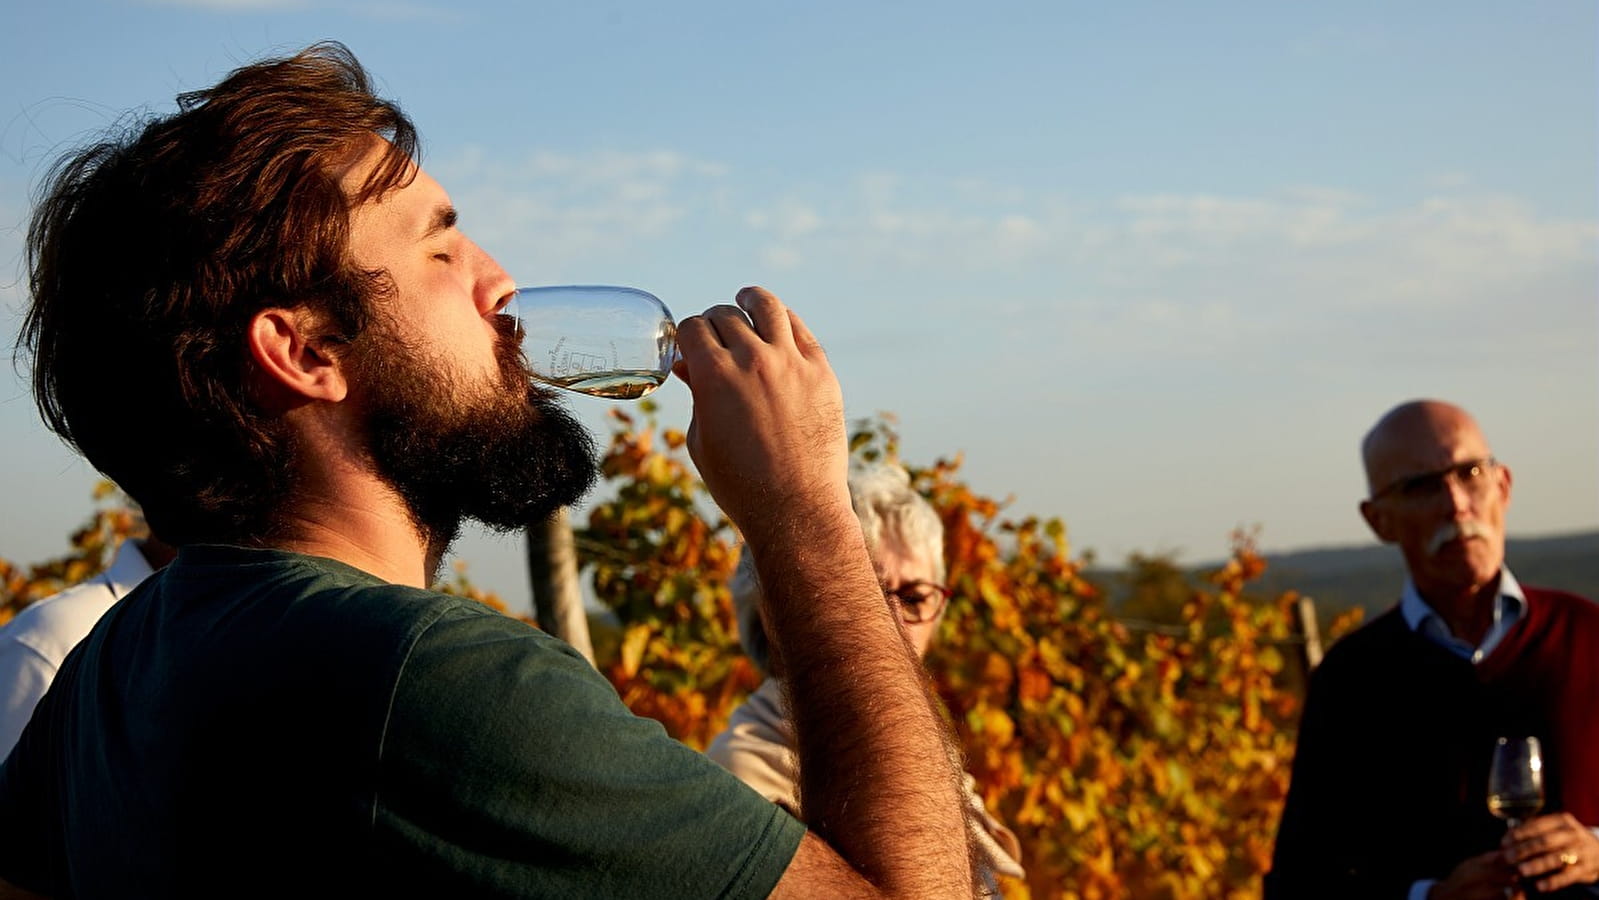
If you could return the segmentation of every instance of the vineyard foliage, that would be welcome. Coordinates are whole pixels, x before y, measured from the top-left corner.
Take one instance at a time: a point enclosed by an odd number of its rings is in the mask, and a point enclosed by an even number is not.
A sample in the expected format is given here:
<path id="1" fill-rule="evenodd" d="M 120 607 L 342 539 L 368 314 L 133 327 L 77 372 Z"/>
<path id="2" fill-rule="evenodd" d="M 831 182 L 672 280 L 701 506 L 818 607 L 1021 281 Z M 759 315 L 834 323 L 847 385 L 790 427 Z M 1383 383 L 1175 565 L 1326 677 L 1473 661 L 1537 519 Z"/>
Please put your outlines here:
<path id="1" fill-rule="evenodd" d="M 1027 879 L 1003 885 L 1008 898 L 1199 900 L 1257 898 L 1288 779 L 1303 671 L 1293 629 L 1293 593 L 1265 599 L 1247 593 L 1265 565 L 1246 537 L 1238 536 L 1231 560 L 1199 579 L 1161 561 L 1135 557 L 1135 598 L 1164 597 L 1166 624 L 1121 621 L 1106 592 L 1072 556 L 1061 520 L 1005 517 L 1004 503 L 976 494 L 961 480 L 959 457 L 910 468 L 915 486 L 937 509 L 944 523 L 948 579 L 955 592 L 927 662 L 982 797 L 1022 840 Z M 620 412 L 601 467 L 608 489 L 574 537 L 597 599 L 615 618 L 595 626 L 597 665 L 633 711 L 661 721 L 672 736 L 703 750 L 761 677 L 739 650 L 728 585 L 736 561 L 739 535 L 715 507 L 687 461 L 682 432 L 658 427 L 647 401 L 636 418 Z M 0 625 L 30 603 L 99 572 L 120 540 L 142 534 L 142 519 L 109 484 L 96 489 L 96 510 L 62 557 L 25 568 L 0 559 Z M 892 420 L 885 417 L 858 424 L 851 449 L 865 458 L 898 456 Z M 497 597 L 474 586 L 459 566 L 441 588 L 505 609 Z"/>
<path id="2" fill-rule="evenodd" d="M 1257 898 L 1288 781 L 1303 670 L 1293 627 L 1295 594 L 1260 599 L 1247 593 L 1265 567 L 1246 535 L 1237 535 L 1231 560 L 1204 578 L 1191 577 L 1157 559 L 1137 559 L 1162 593 L 1179 599 L 1172 626 L 1129 627 L 1112 614 L 1106 591 L 1086 578 L 1082 561 L 1073 560 L 1061 520 L 1006 519 L 1001 502 L 974 493 L 961 479 L 959 458 L 911 469 L 915 487 L 940 511 L 950 582 L 955 592 L 928 663 L 985 802 L 1021 836 L 1028 882 L 1005 884 L 1006 897 L 1180 900 Z M 620 412 L 602 468 L 615 497 L 593 507 L 588 525 L 577 534 L 580 557 L 592 569 L 596 597 L 617 616 L 617 633 L 595 643 L 599 666 L 633 710 L 660 720 L 674 737 L 702 749 L 759 679 L 738 648 L 727 582 L 736 560 L 737 530 L 715 510 L 684 456 L 682 432 L 658 428 L 646 403 L 641 421 Z M 897 457 L 897 438 L 890 419 L 861 422 L 852 437 L 852 451 L 866 458 Z"/>
<path id="3" fill-rule="evenodd" d="M 70 535 L 66 552 L 60 556 L 43 562 L 25 566 L 0 558 L 0 627 L 8 622 L 26 606 L 99 574 L 109 562 L 116 547 L 128 537 L 144 537 L 148 533 L 142 518 L 127 499 L 109 482 L 100 482 L 93 490 L 94 510 L 86 523 Z"/>

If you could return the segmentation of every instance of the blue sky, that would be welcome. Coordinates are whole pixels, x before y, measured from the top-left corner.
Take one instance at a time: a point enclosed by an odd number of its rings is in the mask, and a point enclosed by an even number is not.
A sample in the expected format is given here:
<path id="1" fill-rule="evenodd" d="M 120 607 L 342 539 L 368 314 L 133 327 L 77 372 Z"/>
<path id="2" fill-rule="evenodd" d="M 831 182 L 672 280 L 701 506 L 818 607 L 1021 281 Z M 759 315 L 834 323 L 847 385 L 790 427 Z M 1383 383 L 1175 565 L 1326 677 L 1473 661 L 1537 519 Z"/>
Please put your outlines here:
<path id="1" fill-rule="evenodd" d="M 237 64 L 327 38 L 345 41 L 421 127 L 427 168 L 453 193 L 464 227 L 526 284 L 621 282 L 656 292 L 681 316 L 725 300 L 743 283 L 767 284 L 801 312 L 829 349 L 852 417 L 896 412 L 910 462 L 962 452 L 975 489 L 1014 500 L 1013 512 L 1063 516 L 1075 546 L 1114 561 L 1131 550 L 1174 551 L 1190 562 L 1220 556 L 1234 527 L 1258 525 L 1267 549 L 1369 542 L 1354 506 L 1363 485 L 1355 447 L 1363 430 L 1393 403 L 1436 395 L 1472 409 L 1517 477 L 1510 531 L 1525 536 L 1599 527 L 1599 191 L 1596 181 L 1596 12 L 1592 2 L 1220 3 L 505 3 L 62 0 L 5 6 L 0 39 L 0 331 L 12 342 L 22 304 L 21 243 L 31 191 L 52 158 L 138 107 L 166 112 L 176 92 L 208 85 Z M 22 378 L 0 374 L 0 427 L 9 438 L 0 479 L 0 556 L 25 562 L 53 555 L 88 509 L 92 475 L 38 424 Z M 478 580 L 516 600 L 526 595 L 517 541 L 469 534 L 458 547 Z M 673 383 L 659 391 L 665 424 L 687 424 L 687 391 Z M 606 402 L 574 397 L 573 406 L 603 434 Z"/>

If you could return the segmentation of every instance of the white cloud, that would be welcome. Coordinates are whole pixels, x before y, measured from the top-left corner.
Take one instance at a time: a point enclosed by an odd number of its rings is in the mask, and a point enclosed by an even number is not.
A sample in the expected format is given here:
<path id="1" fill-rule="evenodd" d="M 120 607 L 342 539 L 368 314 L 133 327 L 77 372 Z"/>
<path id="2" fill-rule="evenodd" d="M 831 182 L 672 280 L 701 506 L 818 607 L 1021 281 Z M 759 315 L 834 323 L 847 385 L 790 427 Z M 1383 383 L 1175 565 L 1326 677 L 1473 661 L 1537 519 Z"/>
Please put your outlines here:
<path id="1" fill-rule="evenodd" d="M 244 12 L 301 10 L 308 9 L 313 5 L 307 0 L 144 0 L 150 5 L 180 7 L 215 12 Z"/>
<path id="2" fill-rule="evenodd" d="M 1151 281 L 1163 269 L 1228 269 L 1243 284 L 1251 272 L 1291 272 L 1305 275 L 1331 264 L 1388 277 L 1403 266 L 1425 268 L 1430 277 L 1461 288 L 1532 272 L 1591 261 L 1599 227 L 1594 221 L 1544 218 L 1520 199 L 1486 194 L 1434 194 L 1384 209 L 1365 198 L 1330 188 L 1297 188 L 1269 197 L 1228 197 L 1204 194 L 1130 195 L 1074 215 L 1058 212 L 1066 206 L 1035 203 L 1036 209 L 975 212 L 885 202 L 880 190 L 863 187 L 852 214 L 834 215 L 810 238 L 861 247 L 860 254 L 880 252 L 882 245 L 855 240 L 864 234 L 898 242 L 886 259 L 993 269 L 1023 262 L 1042 265 L 1062 260 L 1088 264 L 1102 273 L 1142 273 L 1136 280 Z"/>
<path id="3" fill-rule="evenodd" d="M 672 151 L 651 151 L 632 153 L 604 151 L 583 155 L 578 155 L 541 151 L 531 155 L 520 163 L 508 166 L 509 173 L 537 179 L 558 178 L 576 184 L 605 184 L 641 179 L 673 179 L 692 176 L 717 177 L 725 174 L 725 167 L 718 163 L 694 160 Z M 483 164 L 482 150 L 478 149 L 472 155 L 479 165 Z"/>
<path id="4" fill-rule="evenodd" d="M 222 14 L 305 11 L 313 9 L 342 12 L 364 19 L 395 22 L 457 22 L 465 18 L 458 10 L 405 0 L 368 0 L 364 2 L 339 2 L 335 0 L 141 0 L 148 5 L 174 7 Z"/>
<path id="5" fill-rule="evenodd" d="M 1427 188 L 1435 190 L 1454 190 L 1468 187 L 1471 183 L 1471 179 L 1467 174 L 1460 172 L 1439 172 L 1425 178 L 1423 182 Z"/>
<path id="6" fill-rule="evenodd" d="M 796 269 L 804 262 L 804 258 L 797 252 L 788 247 L 773 245 L 762 249 L 760 256 L 762 263 L 771 268 L 786 271 Z"/>
<path id="7" fill-rule="evenodd" d="M 359 17 L 381 21 L 400 22 L 433 22 L 437 23 L 466 21 L 467 17 L 457 10 L 420 3 L 404 2 L 400 0 L 379 0 L 379 2 L 368 2 L 344 4 L 338 7 Z"/>
<path id="8" fill-rule="evenodd" d="M 539 152 L 514 160 L 492 158 L 479 147 L 429 166 L 451 190 L 457 207 L 463 210 L 464 226 L 479 242 L 494 249 L 510 265 L 546 272 L 593 259 L 613 258 L 643 242 L 661 239 L 688 217 L 712 202 L 726 167 L 666 151 L 635 153 L 605 151 L 588 154 Z"/>
<path id="9" fill-rule="evenodd" d="M 1117 202 L 1118 208 L 1129 215 L 1128 229 L 1133 235 L 1161 239 L 1175 237 L 1198 239 L 1211 244 L 1226 244 L 1260 232 L 1276 218 L 1277 208 L 1269 201 L 1250 198 L 1228 198 L 1205 195 L 1163 195 L 1126 196 Z"/>
<path id="10" fill-rule="evenodd" d="M 507 162 L 477 151 L 434 166 L 466 215 L 466 228 L 510 264 L 544 270 L 637 258 L 640 251 L 674 246 L 693 254 L 708 235 L 722 260 L 832 283 L 893 279 L 919 295 L 917 314 L 965 315 L 980 307 L 982 323 L 1025 341 L 1046 333 L 1069 334 L 1083 356 L 1199 358 L 1224 354 L 1295 364 L 1292 347 L 1346 345 L 1359 353 L 1405 355 L 1417 332 L 1429 334 L 1429 346 L 1481 353 L 1491 346 L 1562 349 L 1592 332 L 1578 320 L 1591 305 L 1591 279 L 1599 222 L 1544 215 L 1522 199 L 1465 186 L 1379 200 L 1334 186 L 1292 185 L 1264 195 L 1138 193 L 1092 202 L 1065 194 L 1027 193 L 989 179 L 923 180 L 877 171 L 843 183 L 797 186 L 777 195 L 759 195 L 720 164 L 671 152 L 537 153 Z"/>
<path id="11" fill-rule="evenodd" d="M 746 221 L 752 228 L 762 231 L 769 231 L 782 239 L 789 240 L 804 237 L 817 231 L 824 225 L 824 219 L 813 209 L 804 205 L 788 204 L 772 210 L 754 210 L 747 214 Z"/>
<path id="12" fill-rule="evenodd" d="M 1384 202 L 1333 186 L 1297 185 L 1259 196 L 1166 193 L 1129 195 L 1094 204 L 1059 195 L 1020 199 L 1004 186 L 978 182 L 924 183 L 876 172 L 831 195 L 786 196 L 754 209 L 747 221 L 776 238 L 762 250 L 764 260 L 799 268 L 825 259 L 830 278 L 854 272 L 862 279 L 892 276 L 941 292 L 948 315 L 981 310 L 977 326 L 1016 336 L 1069 334 L 1079 354 L 1135 358 L 1213 359 L 1223 355 L 1297 365 L 1308 347 L 1334 347 L 1397 358 L 1436 354 L 1441 367 L 1463 364 L 1450 358 L 1504 351 L 1565 353 L 1592 341 L 1591 284 L 1599 222 L 1543 215 L 1523 200 L 1474 189 L 1442 190 Z M 794 208 L 817 211 L 810 228 L 782 233 L 777 225 Z M 1426 351 L 1414 350 L 1419 336 L 1425 336 Z"/>

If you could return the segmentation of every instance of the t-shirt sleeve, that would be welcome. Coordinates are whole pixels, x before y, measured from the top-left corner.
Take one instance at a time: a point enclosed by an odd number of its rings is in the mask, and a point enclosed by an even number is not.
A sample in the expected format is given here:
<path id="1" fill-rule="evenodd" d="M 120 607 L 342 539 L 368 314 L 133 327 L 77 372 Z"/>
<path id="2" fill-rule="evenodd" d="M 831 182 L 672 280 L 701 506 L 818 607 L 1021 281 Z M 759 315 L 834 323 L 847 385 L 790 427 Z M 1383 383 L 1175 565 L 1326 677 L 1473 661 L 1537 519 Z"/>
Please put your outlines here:
<path id="1" fill-rule="evenodd" d="M 50 719 L 52 699 L 47 695 L 39 704 L 40 722 L 22 730 L 20 737 L 4 759 L 0 759 L 0 877 L 18 887 L 47 894 L 57 894 L 61 857 L 51 852 L 50 838 L 57 834 L 60 824 L 56 819 L 56 810 L 49 798 L 57 773 L 48 749 L 47 723 Z"/>
<path id="2" fill-rule="evenodd" d="M 792 811 L 799 808 L 797 796 L 797 766 L 792 750 L 778 737 L 756 723 L 741 720 L 736 711 L 729 727 L 715 738 L 705 755 L 767 799 Z"/>
<path id="3" fill-rule="evenodd" d="M 400 672 L 382 742 L 373 816 L 378 870 L 409 893 L 435 891 L 441 896 L 754 898 L 767 896 L 795 854 L 805 826 L 703 757 L 669 737 L 659 724 L 628 712 L 610 685 L 568 645 L 512 619 L 474 610 L 457 610 L 436 621 L 419 637 Z"/>

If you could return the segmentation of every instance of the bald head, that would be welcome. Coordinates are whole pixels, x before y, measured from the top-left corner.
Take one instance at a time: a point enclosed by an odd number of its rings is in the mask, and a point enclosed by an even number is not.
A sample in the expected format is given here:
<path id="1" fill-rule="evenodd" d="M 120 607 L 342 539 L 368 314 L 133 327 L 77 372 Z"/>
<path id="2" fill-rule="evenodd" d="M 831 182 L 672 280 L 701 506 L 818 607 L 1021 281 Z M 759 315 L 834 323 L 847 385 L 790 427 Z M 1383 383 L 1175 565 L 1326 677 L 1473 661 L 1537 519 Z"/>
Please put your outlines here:
<path id="1" fill-rule="evenodd" d="M 1385 414 L 1366 435 L 1362 443 L 1362 455 L 1370 493 L 1374 494 L 1404 475 L 1443 468 L 1455 462 L 1457 456 L 1475 458 L 1491 456 L 1487 443 L 1476 421 L 1462 408 L 1440 400 L 1414 400 L 1395 407 Z"/>
<path id="2" fill-rule="evenodd" d="M 1398 545 L 1418 591 L 1437 610 L 1470 610 L 1481 597 L 1490 597 L 1503 563 L 1504 514 L 1510 500 L 1511 472 L 1496 461 L 1476 421 L 1459 406 L 1436 400 L 1418 400 L 1401 404 L 1384 415 L 1366 436 L 1361 446 L 1369 488 L 1369 497 L 1360 504 L 1361 513 L 1380 540 Z"/>

